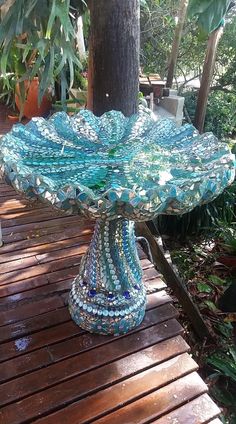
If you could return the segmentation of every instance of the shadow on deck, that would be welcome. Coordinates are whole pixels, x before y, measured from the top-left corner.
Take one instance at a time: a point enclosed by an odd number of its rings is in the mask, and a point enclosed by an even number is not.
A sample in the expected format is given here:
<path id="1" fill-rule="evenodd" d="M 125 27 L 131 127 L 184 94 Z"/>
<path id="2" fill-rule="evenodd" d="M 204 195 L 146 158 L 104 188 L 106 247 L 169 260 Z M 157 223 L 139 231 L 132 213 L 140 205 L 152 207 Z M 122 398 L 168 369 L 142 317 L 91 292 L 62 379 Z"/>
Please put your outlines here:
<path id="1" fill-rule="evenodd" d="M 197 365 L 188 353 L 189 348 L 182 336 L 183 330 L 177 319 L 177 312 L 172 304 L 172 300 L 165 290 L 166 286 L 153 266 L 140 249 L 140 253 L 148 295 L 148 304 L 144 323 L 126 335 L 117 337 L 92 335 L 82 330 L 71 321 L 66 305 L 72 279 L 77 275 L 81 258 L 88 247 L 94 224 L 80 217 L 68 217 L 39 202 L 32 204 L 1 181 L 0 186 L 0 216 L 2 224 L 4 244 L 0 251 L 0 424 L 15 424 L 36 422 L 42 424 L 72 424 L 93 423 L 132 424 L 137 423 L 180 424 L 221 423 L 217 418 L 219 410 L 207 394 L 207 387 L 197 373 Z"/>

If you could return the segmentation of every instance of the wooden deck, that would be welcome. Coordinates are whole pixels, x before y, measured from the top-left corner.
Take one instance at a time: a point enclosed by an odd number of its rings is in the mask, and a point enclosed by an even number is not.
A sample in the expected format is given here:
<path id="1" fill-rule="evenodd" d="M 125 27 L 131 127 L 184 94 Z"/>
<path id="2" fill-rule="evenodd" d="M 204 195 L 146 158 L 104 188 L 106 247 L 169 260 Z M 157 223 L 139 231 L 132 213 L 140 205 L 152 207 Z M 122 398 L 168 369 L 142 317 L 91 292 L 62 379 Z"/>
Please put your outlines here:
<path id="1" fill-rule="evenodd" d="M 68 217 L 38 202 L 31 204 L 6 184 L 0 181 L 0 217 L 2 222 L 4 245 L 0 251 L 0 424 L 15 424 L 35 422 L 39 424 L 80 424 L 84 423 L 113 424 L 155 423 L 162 424 L 183 424 L 220 423 L 218 418 L 219 410 L 207 393 L 207 388 L 197 372 L 197 365 L 188 353 L 189 348 L 182 337 L 183 330 L 177 319 L 177 313 L 158 273 L 140 250 L 145 282 L 148 292 L 148 303 L 146 315 L 143 324 L 125 336 L 113 337 L 92 335 L 82 330 L 71 321 L 67 308 L 67 299 L 73 277 L 77 274 L 81 258 L 89 243 L 94 224 L 80 217 Z"/>

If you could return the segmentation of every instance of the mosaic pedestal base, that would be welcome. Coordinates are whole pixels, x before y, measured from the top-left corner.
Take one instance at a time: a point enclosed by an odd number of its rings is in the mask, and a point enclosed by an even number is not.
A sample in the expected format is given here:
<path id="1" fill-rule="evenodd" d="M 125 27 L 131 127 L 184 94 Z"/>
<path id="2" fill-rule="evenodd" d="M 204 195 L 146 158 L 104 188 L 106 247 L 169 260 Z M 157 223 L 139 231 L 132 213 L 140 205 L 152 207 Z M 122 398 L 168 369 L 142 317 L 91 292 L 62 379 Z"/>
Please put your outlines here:
<path id="1" fill-rule="evenodd" d="M 96 224 L 94 234 L 89 248 L 82 261 L 79 274 L 74 281 L 72 287 L 69 298 L 69 310 L 74 321 L 82 328 L 90 332 L 102 334 L 112 334 L 116 335 L 125 333 L 140 324 L 144 318 L 146 303 L 146 294 L 144 286 L 142 282 L 142 270 L 135 242 L 134 227 L 134 223 L 124 219 L 115 219 L 111 221 L 98 220 Z"/>

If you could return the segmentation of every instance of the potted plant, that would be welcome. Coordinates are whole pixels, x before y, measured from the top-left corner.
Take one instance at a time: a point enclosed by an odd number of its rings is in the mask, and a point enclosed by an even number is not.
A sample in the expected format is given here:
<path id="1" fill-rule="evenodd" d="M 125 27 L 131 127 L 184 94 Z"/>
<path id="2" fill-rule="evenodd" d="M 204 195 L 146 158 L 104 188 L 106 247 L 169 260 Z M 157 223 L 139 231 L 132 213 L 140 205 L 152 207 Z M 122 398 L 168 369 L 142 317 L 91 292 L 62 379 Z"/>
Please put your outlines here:
<path id="1" fill-rule="evenodd" d="M 25 113 L 26 103 L 29 99 L 29 95 L 33 95 L 33 104 L 38 104 L 37 115 L 48 96 L 48 90 L 55 92 L 58 85 L 62 103 L 65 102 L 69 90 L 73 85 L 75 69 L 81 69 L 81 64 L 75 48 L 76 21 L 75 16 L 75 10 L 71 5 L 70 0 L 14 0 L 0 23 L 0 49 L 1 53 L 0 66 L 0 71 L 5 89 L 10 89 L 13 81 L 16 94 L 16 102 L 20 108 L 20 117 Z M 79 0 L 77 5 L 85 7 L 85 0 Z M 3 0 L 0 5 L 8 2 Z"/>

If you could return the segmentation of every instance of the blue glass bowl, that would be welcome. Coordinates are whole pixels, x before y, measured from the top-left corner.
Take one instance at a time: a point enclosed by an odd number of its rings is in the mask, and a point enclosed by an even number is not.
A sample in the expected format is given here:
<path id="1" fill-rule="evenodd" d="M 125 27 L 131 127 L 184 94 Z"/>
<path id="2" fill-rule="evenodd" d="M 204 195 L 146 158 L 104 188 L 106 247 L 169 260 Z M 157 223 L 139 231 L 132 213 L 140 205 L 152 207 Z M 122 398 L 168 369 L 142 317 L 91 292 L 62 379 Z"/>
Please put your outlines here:
<path id="1" fill-rule="evenodd" d="M 121 112 L 111 111 L 98 118 L 86 109 L 71 117 L 63 112 L 56 113 L 48 120 L 41 118 L 34 118 L 26 125 L 16 124 L 10 133 L 2 138 L 0 162 L 2 170 L 14 187 L 30 196 L 37 195 L 69 213 L 82 212 L 92 218 L 112 219 L 118 216 L 138 221 L 150 219 L 159 214 L 182 214 L 191 210 L 197 205 L 211 201 L 234 179 L 234 157 L 225 143 L 220 143 L 212 133 L 200 135 L 193 126 L 187 124 L 178 128 L 170 119 L 155 120 L 149 110 L 143 109 L 137 114 L 127 118 Z"/>

